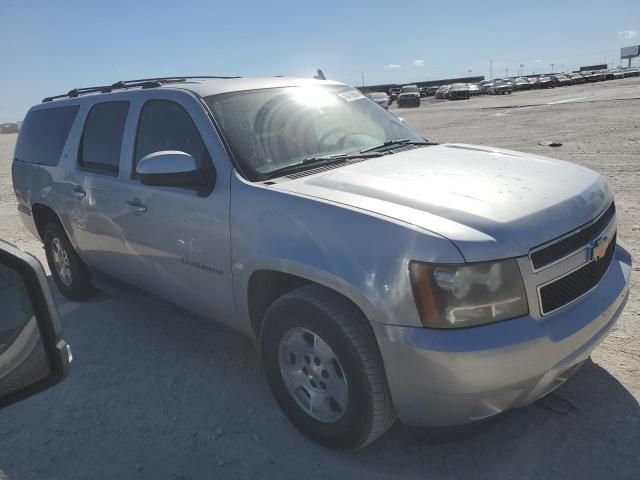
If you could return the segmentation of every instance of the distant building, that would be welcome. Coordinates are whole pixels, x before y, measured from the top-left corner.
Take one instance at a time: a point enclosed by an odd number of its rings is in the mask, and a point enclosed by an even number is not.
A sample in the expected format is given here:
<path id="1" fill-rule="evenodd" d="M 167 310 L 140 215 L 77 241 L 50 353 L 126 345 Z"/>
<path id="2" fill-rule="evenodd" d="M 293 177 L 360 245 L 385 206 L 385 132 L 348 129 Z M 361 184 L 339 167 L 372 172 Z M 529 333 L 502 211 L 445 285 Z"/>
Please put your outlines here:
<path id="1" fill-rule="evenodd" d="M 595 65 L 581 66 L 579 71 L 586 71 L 603 70 L 608 68 L 608 64 L 597 64 Z"/>

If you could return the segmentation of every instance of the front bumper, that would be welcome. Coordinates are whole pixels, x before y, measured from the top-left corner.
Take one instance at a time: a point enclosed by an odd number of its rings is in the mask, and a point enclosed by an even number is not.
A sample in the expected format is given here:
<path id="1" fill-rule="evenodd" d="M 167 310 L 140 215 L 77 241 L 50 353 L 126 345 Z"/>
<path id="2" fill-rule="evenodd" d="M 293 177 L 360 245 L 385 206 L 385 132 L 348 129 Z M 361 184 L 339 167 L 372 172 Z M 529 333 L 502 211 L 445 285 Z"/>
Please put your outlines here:
<path id="1" fill-rule="evenodd" d="M 561 385 L 589 356 L 591 352 L 605 337 L 618 319 L 628 298 L 631 257 L 625 249 L 618 245 L 611 265 L 597 287 L 580 300 L 543 320 L 527 316 L 484 326 L 455 330 L 443 330 L 375 324 L 373 326 L 383 358 L 394 404 L 400 420 L 407 425 L 457 425 L 489 417 L 511 408 L 528 405 Z"/>
<path id="2" fill-rule="evenodd" d="M 408 105 L 419 106 L 420 104 L 420 98 L 418 97 L 398 97 L 398 106 L 410 106 Z"/>

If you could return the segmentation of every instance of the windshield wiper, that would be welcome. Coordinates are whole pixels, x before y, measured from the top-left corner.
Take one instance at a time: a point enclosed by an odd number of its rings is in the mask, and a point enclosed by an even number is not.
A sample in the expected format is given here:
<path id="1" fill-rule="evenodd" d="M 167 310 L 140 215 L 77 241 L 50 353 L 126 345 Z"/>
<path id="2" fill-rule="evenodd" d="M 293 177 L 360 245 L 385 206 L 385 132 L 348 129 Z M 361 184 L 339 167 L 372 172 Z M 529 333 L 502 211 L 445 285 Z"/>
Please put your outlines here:
<path id="1" fill-rule="evenodd" d="M 270 179 L 281 176 L 284 174 L 298 171 L 310 166 L 319 166 L 337 163 L 345 162 L 348 160 L 358 158 L 374 158 L 384 155 L 384 153 L 368 153 L 364 152 L 348 153 L 339 154 L 317 157 L 308 157 L 296 163 L 288 165 L 269 171 L 264 174 L 266 179 Z"/>
<path id="2" fill-rule="evenodd" d="M 437 143 L 426 141 L 413 141 L 404 137 L 403 139 L 398 139 L 390 140 L 378 145 L 361 150 L 360 153 L 374 152 L 375 151 L 390 147 L 408 145 L 422 145 L 426 146 L 431 145 L 437 145 Z"/>

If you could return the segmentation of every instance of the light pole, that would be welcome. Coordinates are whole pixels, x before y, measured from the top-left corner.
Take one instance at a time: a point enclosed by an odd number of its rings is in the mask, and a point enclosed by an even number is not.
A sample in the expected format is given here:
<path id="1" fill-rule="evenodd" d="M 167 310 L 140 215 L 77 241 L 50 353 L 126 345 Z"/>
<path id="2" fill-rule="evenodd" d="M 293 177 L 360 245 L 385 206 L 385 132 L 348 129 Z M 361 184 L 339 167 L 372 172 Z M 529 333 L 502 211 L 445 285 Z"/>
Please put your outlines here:
<path id="1" fill-rule="evenodd" d="M 550 64 L 551 68 L 551 73 L 553 74 L 554 69 L 554 65 L 556 64 L 552 63 Z"/>
<path id="2" fill-rule="evenodd" d="M 510 69 L 506 68 L 505 69 L 505 77 L 508 77 L 508 70 Z"/>
<path id="3" fill-rule="evenodd" d="M 470 77 L 472 72 L 471 68 L 470 70 L 469 68 L 467 72 L 468 73 L 468 77 Z"/>
<path id="4" fill-rule="evenodd" d="M 524 75 L 524 64 L 520 64 L 520 76 Z"/>

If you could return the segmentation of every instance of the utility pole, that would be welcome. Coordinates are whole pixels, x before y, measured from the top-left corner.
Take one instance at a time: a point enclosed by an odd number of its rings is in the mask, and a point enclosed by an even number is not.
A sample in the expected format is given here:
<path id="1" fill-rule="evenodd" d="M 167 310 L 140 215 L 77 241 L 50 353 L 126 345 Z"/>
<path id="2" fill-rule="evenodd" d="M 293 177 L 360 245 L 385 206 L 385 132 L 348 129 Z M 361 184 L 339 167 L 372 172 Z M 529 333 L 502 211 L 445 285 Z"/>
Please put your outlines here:
<path id="1" fill-rule="evenodd" d="M 520 64 L 520 76 L 523 76 L 524 74 L 524 64 Z"/>
<path id="2" fill-rule="evenodd" d="M 554 65 L 556 64 L 552 63 L 550 64 L 551 68 L 551 73 L 553 74 L 554 69 Z"/>
<path id="3" fill-rule="evenodd" d="M 492 60 L 490 60 L 490 66 L 489 79 L 493 79 L 493 73 Z"/>
<path id="4" fill-rule="evenodd" d="M 508 70 L 510 69 L 506 68 L 505 69 L 505 77 L 508 77 Z"/>
<path id="5" fill-rule="evenodd" d="M 362 72 L 362 86 L 364 90 L 365 81 L 364 83 L 364 73 L 362 70 L 361 74 Z"/>

